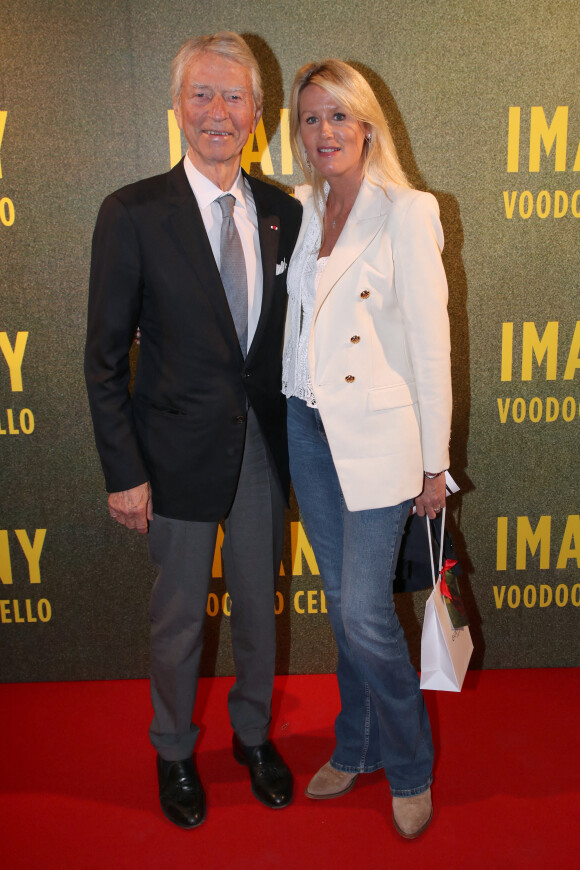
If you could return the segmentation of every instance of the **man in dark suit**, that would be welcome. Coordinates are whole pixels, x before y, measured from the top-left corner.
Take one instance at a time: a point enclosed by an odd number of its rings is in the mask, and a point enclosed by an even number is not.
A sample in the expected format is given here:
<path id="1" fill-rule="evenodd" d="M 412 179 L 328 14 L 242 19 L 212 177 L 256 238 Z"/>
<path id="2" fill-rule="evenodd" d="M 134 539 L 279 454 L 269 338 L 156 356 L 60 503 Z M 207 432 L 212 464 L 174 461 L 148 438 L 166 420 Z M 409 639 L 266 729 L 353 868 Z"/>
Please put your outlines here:
<path id="1" fill-rule="evenodd" d="M 193 828 L 206 818 L 205 796 L 192 755 L 199 729 L 192 722 L 211 569 L 218 525 L 224 523 L 223 561 L 227 587 L 232 600 L 231 627 L 237 679 L 229 695 L 234 757 L 249 768 L 253 794 L 273 809 L 288 805 L 292 797 L 292 776 L 268 737 L 275 658 L 274 594 L 281 556 L 284 506 L 289 485 L 284 400 L 281 394 L 281 352 L 286 301 L 286 269 L 298 234 L 301 206 L 277 188 L 248 177 L 240 170 L 241 150 L 262 115 L 262 94 L 258 66 L 246 43 L 236 34 L 225 32 L 188 41 L 174 59 L 172 89 L 176 119 L 189 144 L 186 158 L 168 173 L 132 184 L 107 197 L 100 210 L 93 240 L 85 371 L 97 446 L 105 475 L 111 516 L 126 527 L 148 534 L 150 555 L 160 570 L 151 599 L 151 687 L 154 715 L 149 735 L 156 750 L 161 805 L 165 815 L 180 827 Z M 129 393 L 129 352 L 137 325 L 141 332 L 141 346 L 133 393 Z"/>

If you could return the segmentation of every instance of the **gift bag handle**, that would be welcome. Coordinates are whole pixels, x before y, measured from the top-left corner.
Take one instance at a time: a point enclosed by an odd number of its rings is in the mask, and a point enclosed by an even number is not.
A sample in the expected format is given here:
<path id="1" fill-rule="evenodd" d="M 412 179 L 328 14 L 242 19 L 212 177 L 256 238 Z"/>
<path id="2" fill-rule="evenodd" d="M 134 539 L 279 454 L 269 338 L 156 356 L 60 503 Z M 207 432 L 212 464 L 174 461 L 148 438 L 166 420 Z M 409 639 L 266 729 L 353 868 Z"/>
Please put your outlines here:
<path id="1" fill-rule="evenodd" d="M 430 560 L 432 572 L 433 587 L 436 587 L 437 578 L 441 571 L 443 560 L 444 534 L 446 511 L 446 506 L 443 506 L 442 511 L 439 558 L 437 575 L 435 572 L 435 568 L 433 556 L 433 551 L 431 531 L 431 526 L 429 516 L 425 515 L 429 545 Z"/>

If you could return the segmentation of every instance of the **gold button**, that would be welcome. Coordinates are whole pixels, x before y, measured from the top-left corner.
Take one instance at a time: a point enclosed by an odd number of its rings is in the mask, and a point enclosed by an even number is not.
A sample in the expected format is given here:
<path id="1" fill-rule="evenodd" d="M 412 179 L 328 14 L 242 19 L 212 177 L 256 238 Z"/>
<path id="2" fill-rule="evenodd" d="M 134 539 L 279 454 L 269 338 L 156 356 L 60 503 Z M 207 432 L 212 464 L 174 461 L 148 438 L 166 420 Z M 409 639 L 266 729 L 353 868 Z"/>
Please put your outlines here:
<path id="1" fill-rule="evenodd" d="M 351 375 L 347 375 L 345 378 L 345 380 L 347 383 L 351 383 L 355 381 L 355 376 Z"/>
<path id="2" fill-rule="evenodd" d="M 364 299 L 367 299 L 370 295 L 370 291 L 368 290 L 364 290 L 360 293 L 360 297 Z"/>
<path id="3" fill-rule="evenodd" d="M 351 343 L 356 344 L 360 341 L 360 336 L 356 335 L 353 335 L 350 339 Z"/>

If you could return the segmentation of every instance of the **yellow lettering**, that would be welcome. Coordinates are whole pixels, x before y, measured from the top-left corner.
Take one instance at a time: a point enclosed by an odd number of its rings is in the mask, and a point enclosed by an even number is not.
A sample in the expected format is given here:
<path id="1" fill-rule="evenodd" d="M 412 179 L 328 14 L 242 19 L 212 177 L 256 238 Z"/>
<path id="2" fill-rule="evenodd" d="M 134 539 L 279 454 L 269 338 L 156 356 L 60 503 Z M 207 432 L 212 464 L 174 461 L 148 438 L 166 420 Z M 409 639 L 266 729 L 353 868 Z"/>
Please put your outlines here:
<path id="1" fill-rule="evenodd" d="M 526 414 L 526 405 L 524 399 L 519 397 L 514 400 L 512 407 L 512 415 L 514 422 L 518 423 L 522 423 L 525 418 Z"/>
<path id="2" fill-rule="evenodd" d="M 34 542 L 31 544 L 26 530 L 18 529 L 15 532 L 28 563 L 30 584 L 41 583 L 39 561 L 46 534 L 46 529 L 37 529 L 35 532 Z"/>
<path id="3" fill-rule="evenodd" d="M 8 114 L 6 110 L 0 110 L 0 147 L 1 149 L 7 118 L 7 114 Z M 0 160 L 0 180 L 2 177 L 2 166 Z"/>
<path id="4" fill-rule="evenodd" d="M 506 585 L 502 586 L 498 591 L 498 587 L 494 585 L 493 587 L 496 609 L 502 609 L 503 600 L 505 595 Z"/>
<path id="5" fill-rule="evenodd" d="M 304 608 L 299 604 L 299 600 L 304 597 L 304 591 L 302 590 L 295 593 L 294 598 L 294 607 L 296 612 L 300 614 L 304 614 L 305 612 Z"/>
<path id="6" fill-rule="evenodd" d="M 224 615 L 229 617 L 231 614 L 231 598 L 227 592 L 222 596 L 222 608 Z"/>
<path id="7" fill-rule="evenodd" d="M 501 381 L 512 381 L 513 338 L 513 322 L 504 322 L 502 325 L 502 344 L 501 367 Z"/>
<path id="8" fill-rule="evenodd" d="M 281 170 L 283 175 L 292 175 L 294 171 L 293 164 L 293 158 L 290 143 L 289 109 L 284 108 L 280 110 L 280 125 L 281 147 Z"/>
<path id="9" fill-rule="evenodd" d="M 207 614 L 212 617 L 217 615 L 219 611 L 219 601 L 218 597 L 215 593 L 211 592 L 208 596 L 207 604 L 206 609 Z"/>
<path id="10" fill-rule="evenodd" d="M 212 566 L 212 578 L 221 578 L 223 575 L 222 548 L 224 537 L 224 532 L 220 524 L 217 532 L 213 563 Z"/>
<path id="11" fill-rule="evenodd" d="M 13 225 L 15 220 L 15 210 L 13 201 L 8 197 L 2 197 L 0 200 L 0 221 L 4 226 L 9 227 Z"/>
<path id="12" fill-rule="evenodd" d="M 534 105 L 531 109 L 529 166 L 529 172 L 538 172 L 540 168 L 540 155 L 541 143 L 545 146 L 545 152 L 548 156 L 555 142 L 555 172 L 565 171 L 566 165 L 567 132 L 568 122 L 568 106 L 558 106 L 553 117 L 551 124 L 548 126 L 543 107 Z"/>
<path id="13" fill-rule="evenodd" d="M 526 189 L 520 194 L 519 203 L 519 214 L 522 219 L 529 219 L 533 211 L 533 207 L 534 205 L 532 193 Z"/>
<path id="14" fill-rule="evenodd" d="M 574 163 L 573 170 L 575 172 L 579 172 L 580 170 L 580 141 L 579 143 Z"/>
<path id="15" fill-rule="evenodd" d="M 318 611 L 316 598 L 317 596 L 316 590 L 309 590 L 307 594 L 307 605 L 308 613 L 317 613 Z"/>
<path id="16" fill-rule="evenodd" d="M 520 125 L 521 108 L 517 106 L 510 106 L 508 117 L 508 139 L 507 172 L 518 172 L 519 166 Z"/>
<path id="17" fill-rule="evenodd" d="M 556 190 L 554 196 L 554 217 L 559 218 L 563 217 L 566 213 L 568 209 L 568 196 L 566 192 L 561 190 Z"/>
<path id="18" fill-rule="evenodd" d="M 549 569 L 550 550 L 551 516 L 541 516 L 534 532 L 527 516 L 518 516 L 517 521 L 516 565 L 516 570 L 526 570 L 527 548 L 533 556 L 539 547 L 540 551 L 540 569 Z"/>
<path id="19" fill-rule="evenodd" d="M 13 606 L 14 618 L 14 622 L 19 623 L 25 623 L 25 618 L 20 616 L 19 607 L 19 603 L 16 599 L 12 601 Z"/>
<path id="20" fill-rule="evenodd" d="M 28 337 L 28 332 L 17 332 L 14 348 L 12 348 L 6 332 L 0 332 L 0 348 L 6 360 L 10 371 L 11 387 L 12 392 L 20 392 L 23 390 L 22 381 L 22 363 Z"/>
<path id="21" fill-rule="evenodd" d="M 241 166 L 246 172 L 250 172 L 251 164 L 256 162 L 260 164 L 262 171 L 265 175 L 273 175 L 274 171 L 264 125 L 263 118 L 260 118 L 254 133 L 250 135 L 242 151 L 241 160 Z M 255 140 L 257 148 L 253 151 L 254 140 Z"/>
<path id="22" fill-rule="evenodd" d="M 21 410 L 19 418 L 21 431 L 25 434 L 31 434 L 34 430 L 35 425 L 34 416 L 31 410 L 27 408 Z"/>
<path id="23" fill-rule="evenodd" d="M 555 594 L 555 600 L 556 604 L 560 607 L 564 607 L 567 603 L 568 599 L 568 587 L 564 584 L 560 584 L 556 587 Z"/>
<path id="24" fill-rule="evenodd" d="M 498 405 L 498 409 L 501 423 L 504 424 L 506 423 L 511 399 L 506 397 L 505 402 L 500 398 L 497 399 Z"/>
<path id="25" fill-rule="evenodd" d="M 563 400 L 562 405 L 562 417 L 565 422 L 571 422 L 575 418 L 576 412 L 576 402 L 574 397 L 568 396 Z"/>
<path id="26" fill-rule="evenodd" d="M 546 369 L 546 380 L 555 380 L 557 375 L 558 329 L 559 325 L 557 321 L 550 321 L 548 323 L 541 339 L 540 339 L 534 322 L 524 322 L 523 327 L 522 370 L 522 381 L 529 381 L 532 377 L 532 359 L 534 354 L 539 366 L 546 355 L 547 360 Z"/>
<path id="27" fill-rule="evenodd" d="M 50 603 L 47 599 L 39 599 L 37 606 L 37 610 L 39 618 L 42 622 L 47 622 L 51 620 L 52 611 Z"/>
<path id="28" fill-rule="evenodd" d="M 291 522 L 291 529 L 292 572 L 294 576 L 302 576 L 304 572 L 302 557 L 304 556 L 310 572 L 314 575 L 320 574 L 313 551 L 305 532 L 300 522 Z"/>
<path id="29" fill-rule="evenodd" d="M 513 609 L 517 608 L 519 606 L 521 599 L 521 592 L 519 586 L 511 585 L 508 590 L 508 597 L 507 595 L 508 606 Z"/>
<path id="30" fill-rule="evenodd" d="M 537 591 L 534 585 L 527 585 L 524 589 L 523 598 L 524 604 L 527 608 L 531 608 L 535 606 L 537 597 Z"/>
<path id="31" fill-rule="evenodd" d="M 531 421 L 535 423 L 539 422 L 542 416 L 543 409 L 543 405 L 541 400 L 538 396 L 531 399 L 529 406 L 529 416 Z"/>
<path id="32" fill-rule="evenodd" d="M 517 196 L 517 191 L 512 191 L 511 195 L 507 194 L 509 192 L 504 190 L 503 193 L 504 201 L 504 205 L 507 219 L 512 219 L 515 207 L 516 200 Z"/>
<path id="33" fill-rule="evenodd" d="M 26 599 L 25 603 L 26 609 L 27 618 L 27 622 L 34 623 L 32 622 L 37 622 L 37 618 L 32 614 L 31 602 L 30 599 Z M 39 601 L 38 608 L 41 606 Z M 41 599 L 45 601 L 47 599 Z"/>
<path id="34" fill-rule="evenodd" d="M 279 615 L 283 611 L 284 607 L 284 597 L 280 591 L 276 591 L 275 596 L 275 615 Z"/>
<path id="35" fill-rule="evenodd" d="M 8 530 L 0 530 L 0 581 L 5 585 L 10 585 L 13 583 L 12 574 L 10 552 L 9 547 L 8 534 Z"/>
<path id="36" fill-rule="evenodd" d="M 14 427 L 13 413 L 12 409 L 6 409 L 7 420 L 8 424 L 8 433 L 12 435 L 19 435 L 19 430 Z"/>
<path id="37" fill-rule="evenodd" d="M 0 600 L 0 621 L 3 623 L 11 623 L 12 621 L 9 608 L 10 604 L 10 600 Z"/>
<path id="38" fill-rule="evenodd" d="M 536 201 L 536 209 L 539 219 L 546 219 L 550 213 L 551 209 L 551 198 L 550 193 L 546 190 L 542 190 L 538 195 Z"/>
<path id="39" fill-rule="evenodd" d="M 580 366 L 580 321 L 577 321 L 564 374 L 564 380 L 572 380 L 575 376 L 576 371 Z"/>
<path id="40" fill-rule="evenodd" d="M 182 154 L 181 132 L 176 119 L 175 114 L 173 109 L 169 109 L 167 113 L 170 157 L 170 167 L 172 168 L 180 161 Z"/>
<path id="41" fill-rule="evenodd" d="M 507 550 L 508 528 L 508 517 L 497 517 L 497 524 L 496 549 L 496 570 L 506 570 L 507 566 Z"/>
<path id="42" fill-rule="evenodd" d="M 553 595 L 553 591 L 551 587 L 545 584 L 540 584 L 540 598 L 539 607 L 546 607 L 551 604 Z"/>
<path id="43" fill-rule="evenodd" d="M 558 418 L 559 412 L 559 401 L 554 397 L 547 397 L 546 402 L 546 422 L 552 422 Z"/>
<path id="44" fill-rule="evenodd" d="M 566 569 L 569 559 L 575 559 L 578 567 L 580 568 L 580 515 L 570 515 L 568 517 L 556 566 L 557 569 Z"/>

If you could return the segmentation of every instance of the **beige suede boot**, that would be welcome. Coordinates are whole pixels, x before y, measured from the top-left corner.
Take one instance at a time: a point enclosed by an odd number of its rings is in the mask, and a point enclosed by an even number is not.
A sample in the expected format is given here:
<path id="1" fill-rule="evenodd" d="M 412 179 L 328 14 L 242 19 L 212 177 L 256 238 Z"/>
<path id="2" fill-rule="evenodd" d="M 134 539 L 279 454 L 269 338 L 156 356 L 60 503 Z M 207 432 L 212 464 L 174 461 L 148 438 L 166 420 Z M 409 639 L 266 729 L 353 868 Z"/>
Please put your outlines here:
<path id="1" fill-rule="evenodd" d="M 305 792 L 307 797 L 320 800 L 336 798 L 346 793 L 352 789 L 359 774 L 343 772 L 335 769 L 328 762 L 317 772 L 311 780 Z"/>
<path id="2" fill-rule="evenodd" d="M 409 839 L 417 838 L 424 832 L 431 822 L 433 811 L 431 792 L 430 788 L 421 794 L 409 797 L 393 797 L 392 801 L 393 813 L 393 822 L 396 830 L 403 837 Z"/>

